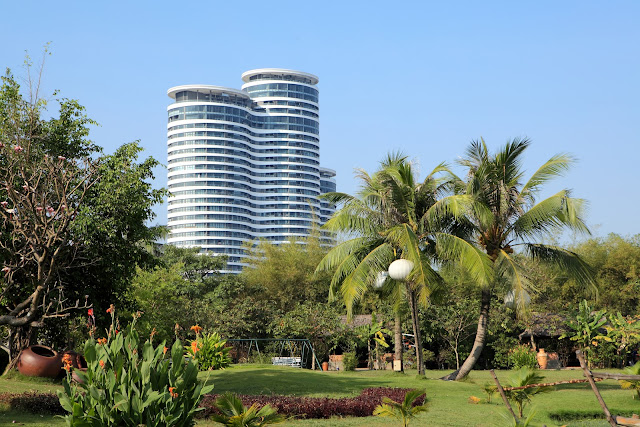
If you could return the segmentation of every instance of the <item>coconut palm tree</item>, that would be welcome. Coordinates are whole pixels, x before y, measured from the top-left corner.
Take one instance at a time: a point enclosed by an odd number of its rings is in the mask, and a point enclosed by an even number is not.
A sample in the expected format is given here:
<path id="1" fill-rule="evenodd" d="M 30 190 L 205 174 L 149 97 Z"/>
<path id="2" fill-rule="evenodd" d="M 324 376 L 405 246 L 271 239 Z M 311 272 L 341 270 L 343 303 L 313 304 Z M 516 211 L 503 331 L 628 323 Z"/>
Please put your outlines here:
<path id="1" fill-rule="evenodd" d="M 460 163 L 468 169 L 466 180 L 456 179 L 456 194 L 442 203 L 441 210 L 447 212 L 449 204 L 456 206 L 462 203 L 466 206 L 469 237 L 484 251 L 489 258 L 493 269 L 493 279 L 481 285 L 481 308 L 475 340 L 471 351 L 461 368 L 444 379 L 460 379 L 466 376 L 480 357 L 485 341 L 492 293 L 501 282 L 510 285 L 521 310 L 526 300 L 525 293 L 533 288 L 514 255 L 515 251 L 536 261 L 551 263 L 557 265 L 582 284 L 593 284 L 591 269 L 577 254 L 561 247 L 537 243 L 540 239 L 566 229 L 582 233 L 590 233 L 581 216 L 585 202 L 580 199 L 572 198 L 570 190 L 565 189 L 537 203 L 536 199 L 544 184 L 566 172 L 574 161 L 570 156 L 563 154 L 553 156 L 536 171 L 527 182 L 523 182 L 522 160 L 523 154 L 530 144 L 529 139 L 513 139 L 495 154 L 490 154 L 484 140 L 472 142 Z"/>
<path id="2" fill-rule="evenodd" d="M 451 232 L 460 224 L 456 219 L 461 210 L 456 208 L 456 200 L 449 203 L 446 210 L 439 208 L 438 198 L 447 191 L 450 183 L 436 178 L 436 174 L 447 171 L 445 164 L 438 165 L 423 182 L 417 182 L 412 165 L 401 154 L 391 154 L 382 162 L 379 170 L 372 175 L 361 170 L 356 174 L 362 183 L 357 196 L 340 193 L 326 193 L 324 198 L 342 206 L 325 225 L 328 230 L 345 234 L 351 238 L 335 246 L 319 264 L 317 271 L 334 271 L 330 288 L 330 299 L 343 298 L 349 317 L 354 305 L 374 284 L 380 272 L 385 271 L 393 260 L 403 258 L 413 262 L 413 269 L 403 285 L 388 279 L 386 287 L 396 307 L 406 298 L 411 316 L 416 345 L 419 374 L 423 375 L 422 346 L 418 315 L 418 304 L 426 305 L 431 295 L 442 282 L 434 267 L 440 260 L 438 254 L 442 253 L 448 258 L 465 259 L 474 278 L 481 282 L 485 279 L 490 268 L 483 254 L 475 246 Z M 399 319 L 396 313 L 396 357 L 401 340 L 398 336 Z"/>

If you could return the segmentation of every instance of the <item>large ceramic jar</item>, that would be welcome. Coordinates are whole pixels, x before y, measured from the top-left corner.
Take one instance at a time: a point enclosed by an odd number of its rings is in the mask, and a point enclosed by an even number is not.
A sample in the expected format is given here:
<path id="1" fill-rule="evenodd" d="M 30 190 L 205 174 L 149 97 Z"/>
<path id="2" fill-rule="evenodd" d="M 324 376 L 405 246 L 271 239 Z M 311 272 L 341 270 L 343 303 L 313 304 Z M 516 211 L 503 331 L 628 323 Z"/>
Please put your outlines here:
<path id="1" fill-rule="evenodd" d="M 23 350 L 17 364 L 17 368 L 20 373 L 27 376 L 34 376 L 55 378 L 59 376 L 62 368 L 62 356 L 52 349 L 48 347 L 39 345 L 33 345 Z"/>
<path id="2" fill-rule="evenodd" d="M 548 359 L 548 355 L 545 351 L 544 348 L 540 348 L 539 351 L 536 356 L 540 369 L 547 369 Z"/>

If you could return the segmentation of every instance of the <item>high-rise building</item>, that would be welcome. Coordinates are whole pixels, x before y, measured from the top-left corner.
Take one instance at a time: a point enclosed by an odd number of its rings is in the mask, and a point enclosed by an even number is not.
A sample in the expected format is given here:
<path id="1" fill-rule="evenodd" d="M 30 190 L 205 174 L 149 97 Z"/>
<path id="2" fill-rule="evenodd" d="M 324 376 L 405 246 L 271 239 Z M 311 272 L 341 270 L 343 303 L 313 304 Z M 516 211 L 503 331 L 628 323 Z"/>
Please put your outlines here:
<path id="1" fill-rule="evenodd" d="M 186 247 L 200 246 L 203 251 L 229 255 L 228 272 L 237 272 L 242 269 L 245 243 L 264 239 L 278 244 L 306 235 L 314 228 L 324 223 L 333 214 L 333 208 L 316 196 L 335 189 L 335 171 L 320 166 L 318 78 L 312 74 L 290 70 L 266 68 L 242 73 L 242 90 L 208 85 L 184 85 L 168 89 L 168 96 L 176 101 L 168 106 L 168 186 L 171 193 L 168 202 L 169 244 Z"/>

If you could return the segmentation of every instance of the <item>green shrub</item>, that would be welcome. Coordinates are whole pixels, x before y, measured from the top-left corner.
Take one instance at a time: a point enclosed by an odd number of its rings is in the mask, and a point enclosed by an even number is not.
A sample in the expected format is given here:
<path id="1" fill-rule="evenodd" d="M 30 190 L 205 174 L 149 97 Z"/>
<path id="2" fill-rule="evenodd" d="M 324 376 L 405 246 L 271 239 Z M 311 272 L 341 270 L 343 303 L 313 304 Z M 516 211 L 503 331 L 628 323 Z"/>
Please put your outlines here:
<path id="1" fill-rule="evenodd" d="M 509 362 L 509 366 L 513 369 L 517 370 L 522 368 L 526 368 L 535 369 L 538 367 L 536 355 L 535 351 L 527 345 L 518 345 L 510 350 L 508 358 Z"/>
<path id="2" fill-rule="evenodd" d="M 354 371 L 357 365 L 357 357 L 355 352 L 347 352 L 343 354 L 343 360 L 342 358 L 343 365 L 343 369 L 346 371 Z"/>
<path id="3" fill-rule="evenodd" d="M 140 348 L 140 339 L 135 327 L 137 315 L 125 331 L 118 333 L 113 306 L 110 310 L 112 317 L 112 325 L 106 337 L 97 341 L 92 337 L 85 343 L 84 354 L 87 364 L 87 372 L 75 371 L 82 383 L 78 384 L 71 381 L 71 367 L 66 362 L 67 377 L 64 383 L 64 392 L 57 392 L 61 406 L 69 413 L 64 417 L 68 426 L 142 425 L 151 426 L 191 426 L 201 398 L 212 390 L 214 386 L 205 386 L 197 381 L 198 369 L 193 361 L 185 361 L 181 342 L 177 340 L 171 348 L 170 358 L 164 342 L 154 347 L 150 337 Z"/>
<path id="4" fill-rule="evenodd" d="M 226 340 L 223 340 L 217 332 L 202 335 L 198 332 L 195 340 L 191 341 L 191 345 L 185 347 L 187 354 L 193 358 L 197 363 L 200 371 L 221 369 L 230 365 L 231 361 L 229 354 L 231 348 L 226 346 Z"/>
<path id="5" fill-rule="evenodd" d="M 237 427 L 261 427 L 270 424 L 278 424 L 287 421 L 285 417 L 277 414 L 277 410 L 268 404 L 263 406 L 259 409 L 255 403 L 248 408 L 244 406 L 242 400 L 230 392 L 226 392 L 216 400 L 216 407 L 220 410 L 221 414 L 212 414 L 211 419 L 216 422 L 226 426 Z"/>

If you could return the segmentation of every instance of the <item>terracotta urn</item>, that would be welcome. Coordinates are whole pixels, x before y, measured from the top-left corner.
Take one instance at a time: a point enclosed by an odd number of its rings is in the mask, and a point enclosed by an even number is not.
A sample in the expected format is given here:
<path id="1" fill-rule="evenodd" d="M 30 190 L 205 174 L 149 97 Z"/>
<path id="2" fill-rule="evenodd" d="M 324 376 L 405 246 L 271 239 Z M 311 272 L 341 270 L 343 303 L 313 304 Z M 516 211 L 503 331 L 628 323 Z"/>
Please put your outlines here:
<path id="1" fill-rule="evenodd" d="M 323 362 L 322 365 L 322 370 L 324 371 L 328 371 L 329 363 L 327 362 Z"/>
<path id="2" fill-rule="evenodd" d="M 544 348 L 540 348 L 537 354 L 537 360 L 540 367 L 540 369 L 545 369 L 547 368 L 548 360 L 548 355 L 544 350 Z"/>
<path id="3" fill-rule="evenodd" d="M 48 346 L 34 345 L 23 350 L 17 364 L 17 368 L 20 373 L 27 376 L 34 376 L 54 378 L 58 377 L 61 373 L 62 367 L 62 356 Z"/>

